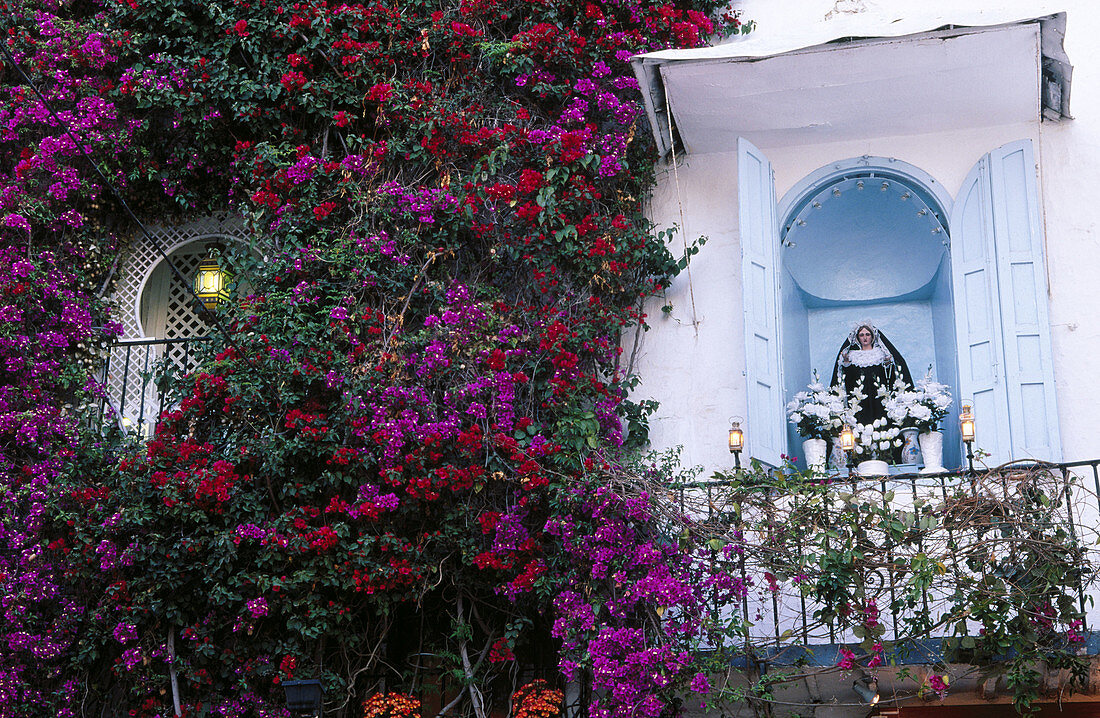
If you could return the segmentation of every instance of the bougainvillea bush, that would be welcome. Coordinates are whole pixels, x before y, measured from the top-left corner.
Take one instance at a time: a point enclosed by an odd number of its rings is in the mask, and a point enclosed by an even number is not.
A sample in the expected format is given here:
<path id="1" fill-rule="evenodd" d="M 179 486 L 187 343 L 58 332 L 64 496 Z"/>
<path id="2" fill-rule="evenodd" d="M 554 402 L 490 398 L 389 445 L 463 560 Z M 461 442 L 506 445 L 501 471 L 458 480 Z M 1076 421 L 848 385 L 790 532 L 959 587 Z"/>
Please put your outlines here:
<path id="1" fill-rule="evenodd" d="M 595 716 L 656 716 L 675 712 L 682 691 L 706 684 L 691 648 L 708 639 L 701 617 L 714 589 L 691 577 L 699 562 L 688 543 L 660 533 L 646 496 L 622 490 L 627 451 L 645 440 L 619 350 L 622 331 L 641 321 L 641 300 L 664 287 L 680 266 L 640 214 L 654 160 L 628 59 L 635 52 L 702 43 L 739 27 L 735 16 L 713 17 L 713 2 L 470 0 L 402 3 L 112 1 L 8 3 L 7 47 L 56 117 L 9 62 L 1 76 L 0 327 L 3 615 L 0 619 L 0 716 L 94 713 L 282 715 L 281 680 L 320 677 L 329 710 L 353 716 L 372 692 L 414 689 L 441 708 L 484 716 L 507 705 L 514 687 L 533 677 L 572 681 Z M 246 237 L 228 256 L 248 285 L 224 308 L 205 363 L 177 387 L 176 400 L 151 440 L 136 447 L 93 419 L 92 351 L 113 335 L 108 298 L 124 239 L 139 231 L 107 183 L 145 220 L 165 221 L 227 208 L 246 218 Z"/>

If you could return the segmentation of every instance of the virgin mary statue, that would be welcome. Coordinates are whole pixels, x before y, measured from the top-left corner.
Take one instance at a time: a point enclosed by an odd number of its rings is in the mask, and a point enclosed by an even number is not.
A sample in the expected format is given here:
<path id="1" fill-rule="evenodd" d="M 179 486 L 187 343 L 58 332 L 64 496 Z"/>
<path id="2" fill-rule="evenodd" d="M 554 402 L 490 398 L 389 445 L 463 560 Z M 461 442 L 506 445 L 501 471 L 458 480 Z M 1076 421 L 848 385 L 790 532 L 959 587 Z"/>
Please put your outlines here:
<path id="1" fill-rule="evenodd" d="M 860 403 L 860 407 L 855 416 L 858 423 L 869 425 L 879 418 L 888 418 L 878 389 L 892 387 L 899 377 L 912 387 L 912 377 L 902 356 L 884 334 L 869 321 L 861 321 L 854 326 L 838 352 L 830 385 L 842 385 L 849 398 L 858 387 L 865 397 Z"/>

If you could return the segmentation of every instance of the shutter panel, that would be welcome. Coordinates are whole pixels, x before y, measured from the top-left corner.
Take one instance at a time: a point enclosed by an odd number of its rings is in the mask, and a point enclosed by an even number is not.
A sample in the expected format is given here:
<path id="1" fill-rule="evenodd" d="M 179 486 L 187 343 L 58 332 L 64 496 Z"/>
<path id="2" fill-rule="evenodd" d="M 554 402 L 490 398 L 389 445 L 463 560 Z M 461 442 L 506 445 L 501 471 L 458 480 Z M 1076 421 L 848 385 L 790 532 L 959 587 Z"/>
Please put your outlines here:
<path id="1" fill-rule="evenodd" d="M 785 453 L 786 420 L 783 400 L 780 363 L 777 270 L 778 240 L 777 211 L 771 164 L 757 148 L 742 138 L 738 142 L 738 192 L 746 357 L 747 416 L 746 447 L 748 455 L 774 466 L 781 465 L 780 455 Z"/>
<path id="2" fill-rule="evenodd" d="M 965 180 L 951 212 L 951 254 L 959 370 L 959 395 L 956 399 L 956 408 L 963 401 L 973 401 L 977 422 L 976 446 L 991 454 L 990 462 L 994 465 L 1010 460 L 1008 399 L 1003 374 L 1003 354 L 999 313 L 999 295 L 995 258 L 996 251 L 990 194 L 989 155 L 978 162 Z"/>
<path id="3" fill-rule="evenodd" d="M 1032 458 L 1050 461 L 1061 461 L 1061 444 L 1058 425 L 1047 300 L 1047 287 L 1036 170 L 1031 141 L 1024 140 L 1004 145 L 989 154 L 992 208 L 1004 356 L 1005 380 L 1008 398 L 1012 459 Z"/>

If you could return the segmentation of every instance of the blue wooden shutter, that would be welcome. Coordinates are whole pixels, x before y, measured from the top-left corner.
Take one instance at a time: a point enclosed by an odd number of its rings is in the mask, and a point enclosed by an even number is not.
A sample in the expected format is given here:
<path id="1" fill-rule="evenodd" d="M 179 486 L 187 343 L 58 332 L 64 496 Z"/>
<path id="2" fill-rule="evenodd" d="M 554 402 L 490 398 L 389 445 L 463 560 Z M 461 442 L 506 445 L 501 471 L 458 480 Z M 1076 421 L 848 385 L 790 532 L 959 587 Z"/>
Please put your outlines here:
<path id="1" fill-rule="evenodd" d="M 959 365 L 959 400 L 973 400 L 977 421 L 976 446 L 992 454 L 987 463 L 993 466 L 1013 459 L 1034 458 L 1058 461 L 1061 455 L 1055 403 L 1038 198 L 1031 142 L 1026 140 L 1006 145 L 983 157 L 965 179 L 951 214 L 952 267 Z"/>
<path id="2" fill-rule="evenodd" d="M 1057 414 L 1048 313 L 1046 272 L 1043 256 L 1043 240 L 1035 163 L 1030 139 L 1004 145 L 989 154 L 991 193 L 1005 368 L 1011 435 L 1012 458 L 1033 458 L 1051 461 L 1061 461 L 1061 445 Z"/>
<path id="3" fill-rule="evenodd" d="M 952 267 L 959 367 L 959 395 L 957 403 L 973 401 L 980 428 L 975 443 L 990 454 L 994 465 L 1010 459 L 1008 402 L 1003 373 L 1003 356 L 999 310 L 999 292 L 995 260 L 995 245 L 990 194 L 989 155 L 980 160 L 967 177 L 952 209 L 950 222 Z"/>
<path id="4" fill-rule="evenodd" d="M 777 211 L 771 164 L 757 148 L 742 138 L 738 142 L 738 193 L 746 355 L 747 418 L 746 449 L 749 456 L 776 466 L 781 464 L 780 455 L 786 452 L 784 441 L 786 426 L 780 364 L 777 270 L 778 239 Z"/>

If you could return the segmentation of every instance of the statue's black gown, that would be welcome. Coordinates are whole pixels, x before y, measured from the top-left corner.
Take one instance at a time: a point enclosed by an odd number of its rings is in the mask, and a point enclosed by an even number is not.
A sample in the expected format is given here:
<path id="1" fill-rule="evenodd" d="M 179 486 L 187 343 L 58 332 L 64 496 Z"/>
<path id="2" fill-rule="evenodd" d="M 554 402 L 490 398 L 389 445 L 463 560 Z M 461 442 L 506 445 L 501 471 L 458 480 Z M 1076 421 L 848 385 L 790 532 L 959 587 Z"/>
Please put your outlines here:
<path id="1" fill-rule="evenodd" d="M 909 386 L 913 386 L 913 379 L 903 358 L 890 341 L 879 330 L 879 339 L 889 355 L 893 357 L 893 361 L 866 366 L 842 365 L 842 357 L 846 349 L 852 349 L 851 344 L 846 340 L 837 355 L 831 382 L 834 386 L 842 383 L 849 397 L 862 381 L 862 390 L 866 397 L 855 417 L 858 423 L 868 425 L 880 418 L 886 418 L 886 412 L 881 398 L 877 394 L 880 386 L 891 387 L 900 375 Z"/>

